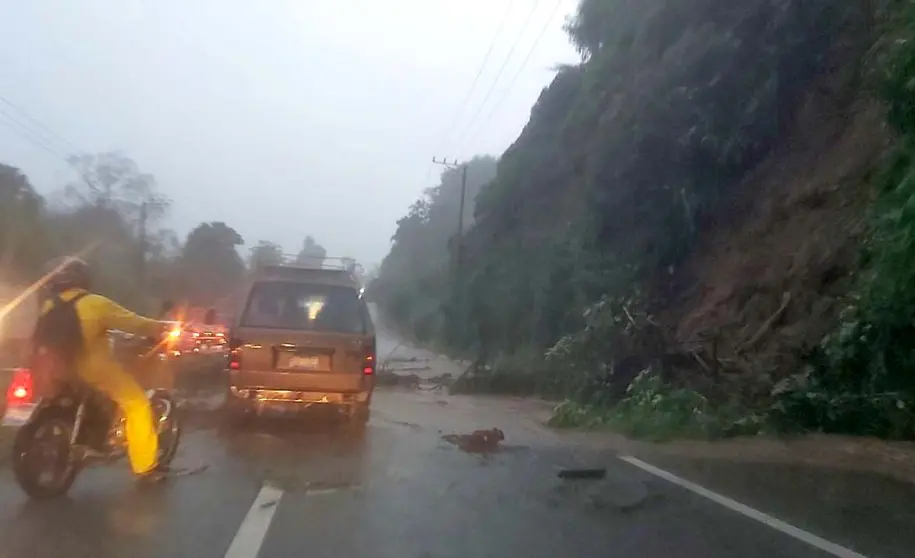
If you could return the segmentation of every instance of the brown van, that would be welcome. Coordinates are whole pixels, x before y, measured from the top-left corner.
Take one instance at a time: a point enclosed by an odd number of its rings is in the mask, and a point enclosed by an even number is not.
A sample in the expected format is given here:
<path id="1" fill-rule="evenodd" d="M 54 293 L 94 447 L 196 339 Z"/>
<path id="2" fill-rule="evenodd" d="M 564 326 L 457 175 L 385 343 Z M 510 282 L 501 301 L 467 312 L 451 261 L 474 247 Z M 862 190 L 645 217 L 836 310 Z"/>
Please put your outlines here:
<path id="1" fill-rule="evenodd" d="M 364 425 L 368 420 L 372 394 L 375 386 L 376 344 L 374 327 L 358 281 L 350 269 L 315 269 L 284 266 L 260 268 L 247 292 L 246 301 L 230 333 L 228 369 L 229 385 L 228 410 L 237 416 L 249 413 L 297 411 L 316 404 L 333 405 L 345 411 L 352 422 Z"/>

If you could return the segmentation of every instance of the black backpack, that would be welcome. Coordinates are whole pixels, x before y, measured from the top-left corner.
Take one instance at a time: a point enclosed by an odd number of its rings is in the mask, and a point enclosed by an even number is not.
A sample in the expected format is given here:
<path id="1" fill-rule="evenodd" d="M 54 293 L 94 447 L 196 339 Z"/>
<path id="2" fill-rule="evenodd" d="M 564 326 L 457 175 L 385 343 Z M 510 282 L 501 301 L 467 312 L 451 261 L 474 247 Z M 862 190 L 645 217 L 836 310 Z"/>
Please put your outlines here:
<path id="1" fill-rule="evenodd" d="M 53 295 L 51 299 L 52 306 L 38 318 L 32 338 L 34 354 L 41 355 L 51 361 L 51 366 L 59 373 L 67 373 L 72 372 L 72 365 L 84 350 L 84 341 L 81 324 L 75 304 L 88 293 L 80 293 L 68 301 L 64 301 L 58 295 Z"/>

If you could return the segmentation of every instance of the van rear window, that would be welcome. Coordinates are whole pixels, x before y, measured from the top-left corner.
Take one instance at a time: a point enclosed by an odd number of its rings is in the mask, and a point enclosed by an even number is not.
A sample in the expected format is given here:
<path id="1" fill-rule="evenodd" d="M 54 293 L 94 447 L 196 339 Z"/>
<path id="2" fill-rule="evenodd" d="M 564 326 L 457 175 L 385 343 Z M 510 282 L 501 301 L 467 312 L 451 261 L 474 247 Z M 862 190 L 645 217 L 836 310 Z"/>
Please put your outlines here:
<path id="1" fill-rule="evenodd" d="M 351 287 L 291 282 L 265 282 L 254 285 L 241 320 L 241 325 L 247 327 L 349 333 L 365 333 L 367 328 L 358 292 Z"/>

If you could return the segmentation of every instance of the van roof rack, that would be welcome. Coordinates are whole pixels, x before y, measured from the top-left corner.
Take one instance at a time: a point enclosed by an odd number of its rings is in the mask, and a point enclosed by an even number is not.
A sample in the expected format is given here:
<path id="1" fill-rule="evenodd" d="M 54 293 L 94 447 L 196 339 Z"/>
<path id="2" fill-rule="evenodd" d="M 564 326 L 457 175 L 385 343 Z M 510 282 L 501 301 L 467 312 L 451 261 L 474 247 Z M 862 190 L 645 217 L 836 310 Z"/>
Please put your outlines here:
<path id="1" fill-rule="evenodd" d="M 302 258 L 293 254 L 283 254 L 280 262 L 257 266 L 254 270 L 256 275 L 283 276 L 299 276 L 303 273 L 312 272 L 330 272 L 334 275 L 339 274 L 344 274 L 354 281 L 361 284 L 359 277 L 362 272 L 362 267 L 355 259 L 346 257 Z"/>
<path id="2" fill-rule="evenodd" d="M 319 269 L 355 272 L 361 268 L 355 259 L 347 257 L 300 258 L 300 256 L 295 254 L 283 254 L 279 266 L 286 267 L 291 267 L 307 269 Z"/>

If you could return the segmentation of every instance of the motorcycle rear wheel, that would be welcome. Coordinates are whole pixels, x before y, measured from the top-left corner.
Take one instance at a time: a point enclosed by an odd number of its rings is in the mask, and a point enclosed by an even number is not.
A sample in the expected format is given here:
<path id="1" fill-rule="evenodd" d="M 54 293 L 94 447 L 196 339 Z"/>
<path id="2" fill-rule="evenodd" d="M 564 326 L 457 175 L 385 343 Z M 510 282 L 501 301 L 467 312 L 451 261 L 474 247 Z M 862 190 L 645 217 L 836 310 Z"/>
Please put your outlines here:
<path id="1" fill-rule="evenodd" d="M 33 499 L 49 499 L 66 495 L 79 473 L 79 466 L 72 458 L 72 448 L 70 444 L 70 438 L 73 426 L 70 417 L 52 410 L 45 410 L 33 421 L 21 427 L 16 436 L 13 445 L 12 463 L 14 476 L 20 487 Z M 52 460 L 47 460 L 47 456 L 36 453 L 43 448 L 40 443 L 51 444 L 56 452 Z M 52 474 L 52 482 L 46 482 L 41 478 L 46 471 Z M 52 441 L 43 440 L 49 433 Z M 50 471 L 45 470 L 50 465 Z"/>

